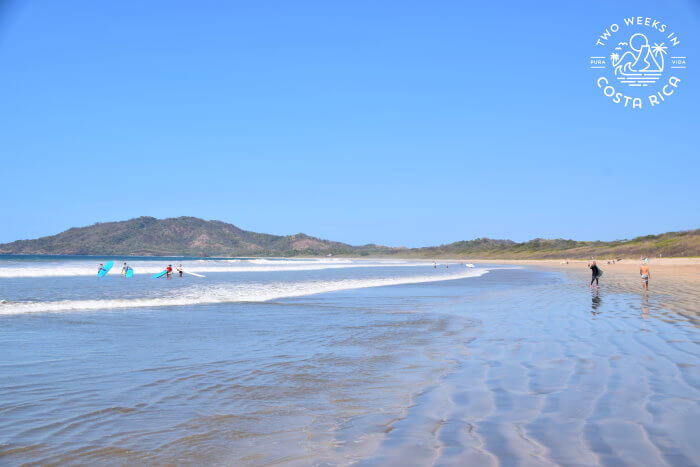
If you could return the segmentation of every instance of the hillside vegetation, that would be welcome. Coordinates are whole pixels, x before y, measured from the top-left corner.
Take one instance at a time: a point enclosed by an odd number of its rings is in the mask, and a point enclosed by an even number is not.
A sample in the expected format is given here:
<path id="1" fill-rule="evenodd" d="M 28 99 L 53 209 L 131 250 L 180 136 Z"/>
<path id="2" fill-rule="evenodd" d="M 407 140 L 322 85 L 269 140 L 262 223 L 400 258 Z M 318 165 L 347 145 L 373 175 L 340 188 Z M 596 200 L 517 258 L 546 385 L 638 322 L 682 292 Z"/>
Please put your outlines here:
<path id="1" fill-rule="evenodd" d="M 141 217 L 125 221 L 100 223 L 89 226 L 69 229 L 59 234 L 31 240 L 20 240 L 0 245 L 0 254 L 103 255 L 166 256 L 316 256 L 338 255 L 368 257 L 458 258 L 543 259 L 553 258 L 626 257 L 652 256 L 677 257 L 700 256 L 700 229 L 690 231 L 666 233 L 610 242 L 536 239 L 520 243 L 509 240 L 498 240 L 483 238 L 424 248 L 397 248 L 372 244 L 359 246 L 325 240 L 303 234 L 280 236 L 242 230 L 234 225 L 218 221 L 208 221 L 193 217 L 158 219 L 151 217 Z"/>
<path id="2" fill-rule="evenodd" d="M 675 232 L 639 237 L 631 239 L 608 242 L 596 241 L 588 241 L 535 239 L 527 242 L 518 243 L 508 240 L 479 239 L 468 241 L 462 241 L 436 247 L 430 247 L 411 250 L 411 252 L 425 258 L 436 257 L 508 258 L 519 259 L 586 258 L 594 257 L 601 258 L 634 258 L 642 256 L 655 257 L 661 255 L 665 257 L 700 257 L 700 229 L 690 231 Z"/>
<path id="3" fill-rule="evenodd" d="M 176 255 L 191 256 L 238 256 L 245 255 L 258 256 L 275 255 L 285 252 L 296 254 L 326 254 L 330 252 L 350 252 L 352 247 L 341 243 L 322 240 L 302 234 L 281 236 L 245 231 L 233 225 L 218 221 L 207 221 L 192 217 L 161 219 L 150 217 L 139 217 L 128 221 L 99 223 L 86 227 L 72 228 L 56 235 L 30 240 L 22 240 L 0 245 L 0 253 L 9 254 L 113 255 L 160 256 Z"/>

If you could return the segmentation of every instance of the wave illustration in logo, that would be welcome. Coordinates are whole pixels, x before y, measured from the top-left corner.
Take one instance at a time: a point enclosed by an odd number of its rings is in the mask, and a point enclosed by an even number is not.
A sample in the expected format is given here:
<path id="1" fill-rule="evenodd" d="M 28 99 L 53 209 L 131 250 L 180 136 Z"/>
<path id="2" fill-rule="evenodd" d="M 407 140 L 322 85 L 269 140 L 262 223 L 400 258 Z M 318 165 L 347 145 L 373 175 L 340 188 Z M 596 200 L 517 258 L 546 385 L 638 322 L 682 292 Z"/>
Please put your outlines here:
<path id="1" fill-rule="evenodd" d="M 655 83 L 660 77 L 664 69 L 665 63 L 664 58 L 668 48 L 663 43 L 650 46 L 648 38 L 643 33 L 636 33 L 629 37 L 629 42 L 619 42 L 614 51 L 610 56 L 615 75 L 619 81 L 630 86 L 640 87 Z M 628 49 L 621 54 L 617 51 Z"/>

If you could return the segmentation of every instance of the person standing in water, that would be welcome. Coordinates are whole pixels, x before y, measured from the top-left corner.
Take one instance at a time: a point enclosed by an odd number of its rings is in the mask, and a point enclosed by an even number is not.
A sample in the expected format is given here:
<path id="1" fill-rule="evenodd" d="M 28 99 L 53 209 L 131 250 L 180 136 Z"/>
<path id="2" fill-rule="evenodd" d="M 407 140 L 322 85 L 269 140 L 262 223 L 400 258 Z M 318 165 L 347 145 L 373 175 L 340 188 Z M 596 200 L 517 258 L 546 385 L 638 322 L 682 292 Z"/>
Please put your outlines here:
<path id="1" fill-rule="evenodd" d="M 172 275 L 173 269 L 171 264 L 169 264 L 166 268 L 166 276 L 169 280 L 170 279 Z"/>
<path id="2" fill-rule="evenodd" d="M 601 271 L 598 267 L 595 260 L 589 266 L 592 272 L 592 277 L 590 285 L 591 289 L 593 286 L 593 282 L 597 283 L 595 284 L 597 288 L 599 284 L 599 278 L 601 275 Z"/>
<path id="3" fill-rule="evenodd" d="M 643 289 L 648 291 L 648 285 L 649 279 L 651 275 L 650 273 L 650 269 L 647 263 L 643 262 L 640 268 L 640 274 L 642 281 L 642 285 Z"/>
<path id="4" fill-rule="evenodd" d="M 177 270 L 179 277 L 183 277 L 184 270 L 183 269 L 182 264 L 179 264 L 178 268 L 177 266 Z"/>
<path id="5" fill-rule="evenodd" d="M 121 270 L 121 274 L 125 277 L 129 268 L 126 262 L 124 262 Z"/>

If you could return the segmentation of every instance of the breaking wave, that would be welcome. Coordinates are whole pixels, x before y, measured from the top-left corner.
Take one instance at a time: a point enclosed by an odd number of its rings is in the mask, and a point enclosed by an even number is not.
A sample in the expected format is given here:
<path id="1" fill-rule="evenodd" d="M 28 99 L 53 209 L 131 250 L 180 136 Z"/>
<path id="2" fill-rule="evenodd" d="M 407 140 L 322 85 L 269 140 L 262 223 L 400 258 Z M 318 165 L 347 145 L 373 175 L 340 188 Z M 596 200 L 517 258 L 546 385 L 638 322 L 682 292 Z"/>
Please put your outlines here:
<path id="1" fill-rule="evenodd" d="M 461 269 L 454 273 L 383 278 L 361 279 L 348 279 L 329 281 L 280 282 L 205 286 L 196 286 L 178 294 L 164 297 L 149 297 L 125 299 L 74 300 L 35 302 L 8 302 L 0 304 L 0 315 L 111 309 L 126 309 L 148 307 L 179 306 L 243 302 L 259 302 L 353 289 L 454 280 L 481 276 L 487 273 L 489 269 Z"/>

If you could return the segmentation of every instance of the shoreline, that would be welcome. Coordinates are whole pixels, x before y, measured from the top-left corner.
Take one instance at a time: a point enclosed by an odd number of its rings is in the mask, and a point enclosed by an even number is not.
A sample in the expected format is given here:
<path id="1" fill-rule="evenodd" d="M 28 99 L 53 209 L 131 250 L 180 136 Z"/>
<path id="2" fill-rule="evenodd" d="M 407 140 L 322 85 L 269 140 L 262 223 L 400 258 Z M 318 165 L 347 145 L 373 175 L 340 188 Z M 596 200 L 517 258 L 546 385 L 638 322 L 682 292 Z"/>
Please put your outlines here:
<path id="1" fill-rule="evenodd" d="M 371 261 L 411 261 L 429 264 L 435 262 L 439 264 L 450 263 L 464 263 L 503 264 L 564 270 L 572 273 L 581 272 L 588 274 L 587 266 L 590 260 L 582 259 L 519 259 L 471 258 L 422 258 L 400 257 L 306 256 L 287 257 L 283 256 L 260 256 L 216 257 L 181 256 L 81 255 L 0 255 L 0 259 L 6 258 L 19 259 L 29 256 L 60 259 L 72 257 L 89 259 L 110 258 L 129 259 L 127 258 L 185 260 L 191 259 L 218 260 L 255 260 L 260 259 L 281 260 L 351 260 L 360 262 Z M 673 279 L 700 285 L 700 258 L 694 257 L 670 257 L 668 258 L 649 258 L 648 264 L 652 273 L 650 284 L 662 279 Z M 614 277 L 635 278 L 639 279 L 639 268 L 642 262 L 638 259 L 628 259 L 624 258 L 612 264 L 606 259 L 596 260 L 598 264 L 606 273 L 604 281 L 608 281 Z"/>
<path id="2" fill-rule="evenodd" d="M 655 283 L 667 285 L 668 282 L 681 281 L 690 284 L 700 284 L 700 258 L 650 258 L 648 264 L 651 271 L 650 287 Z M 588 260 L 570 260 L 566 263 L 562 264 L 561 260 L 480 260 L 474 259 L 473 262 L 488 264 L 509 264 L 527 266 L 541 267 L 566 271 L 573 274 L 589 276 Z M 609 264 L 604 260 L 596 260 L 599 267 L 606 272 L 600 282 L 615 281 L 627 281 L 634 280 L 641 283 L 639 271 L 641 260 L 624 260 Z"/>
<path id="3" fill-rule="evenodd" d="M 591 260 L 583 259 L 507 259 L 475 258 L 438 258 L 432 259 L 402 258 L 392 258 L 399 260 L 443 264 L 447 262 L 454 263 L 505 264 L 511 265 L 546 268 L 567 271 L 571 273 L 582 272 L 586 275 L 591 275 L 587 266 Z M 663 278 L 671 278 L 700 284 L 700 258 L 692 257 L 671 257 L 669 258 L 649 258 L 648 265 L 651 270 L 652 275 L 650 283 Z M 638 259 L 624 259 L 609 264 L 607 259 L 595 259 L 599 267 L 605 271 L 606 275 L 603 280 L 607 281 L 614 277 L 635 278 L 639 281 L 639 269 L 642 262 Z M 367 258 L 337 257 L 337 259 L 372 260 L 386 260 L 391 258 Z"/>

